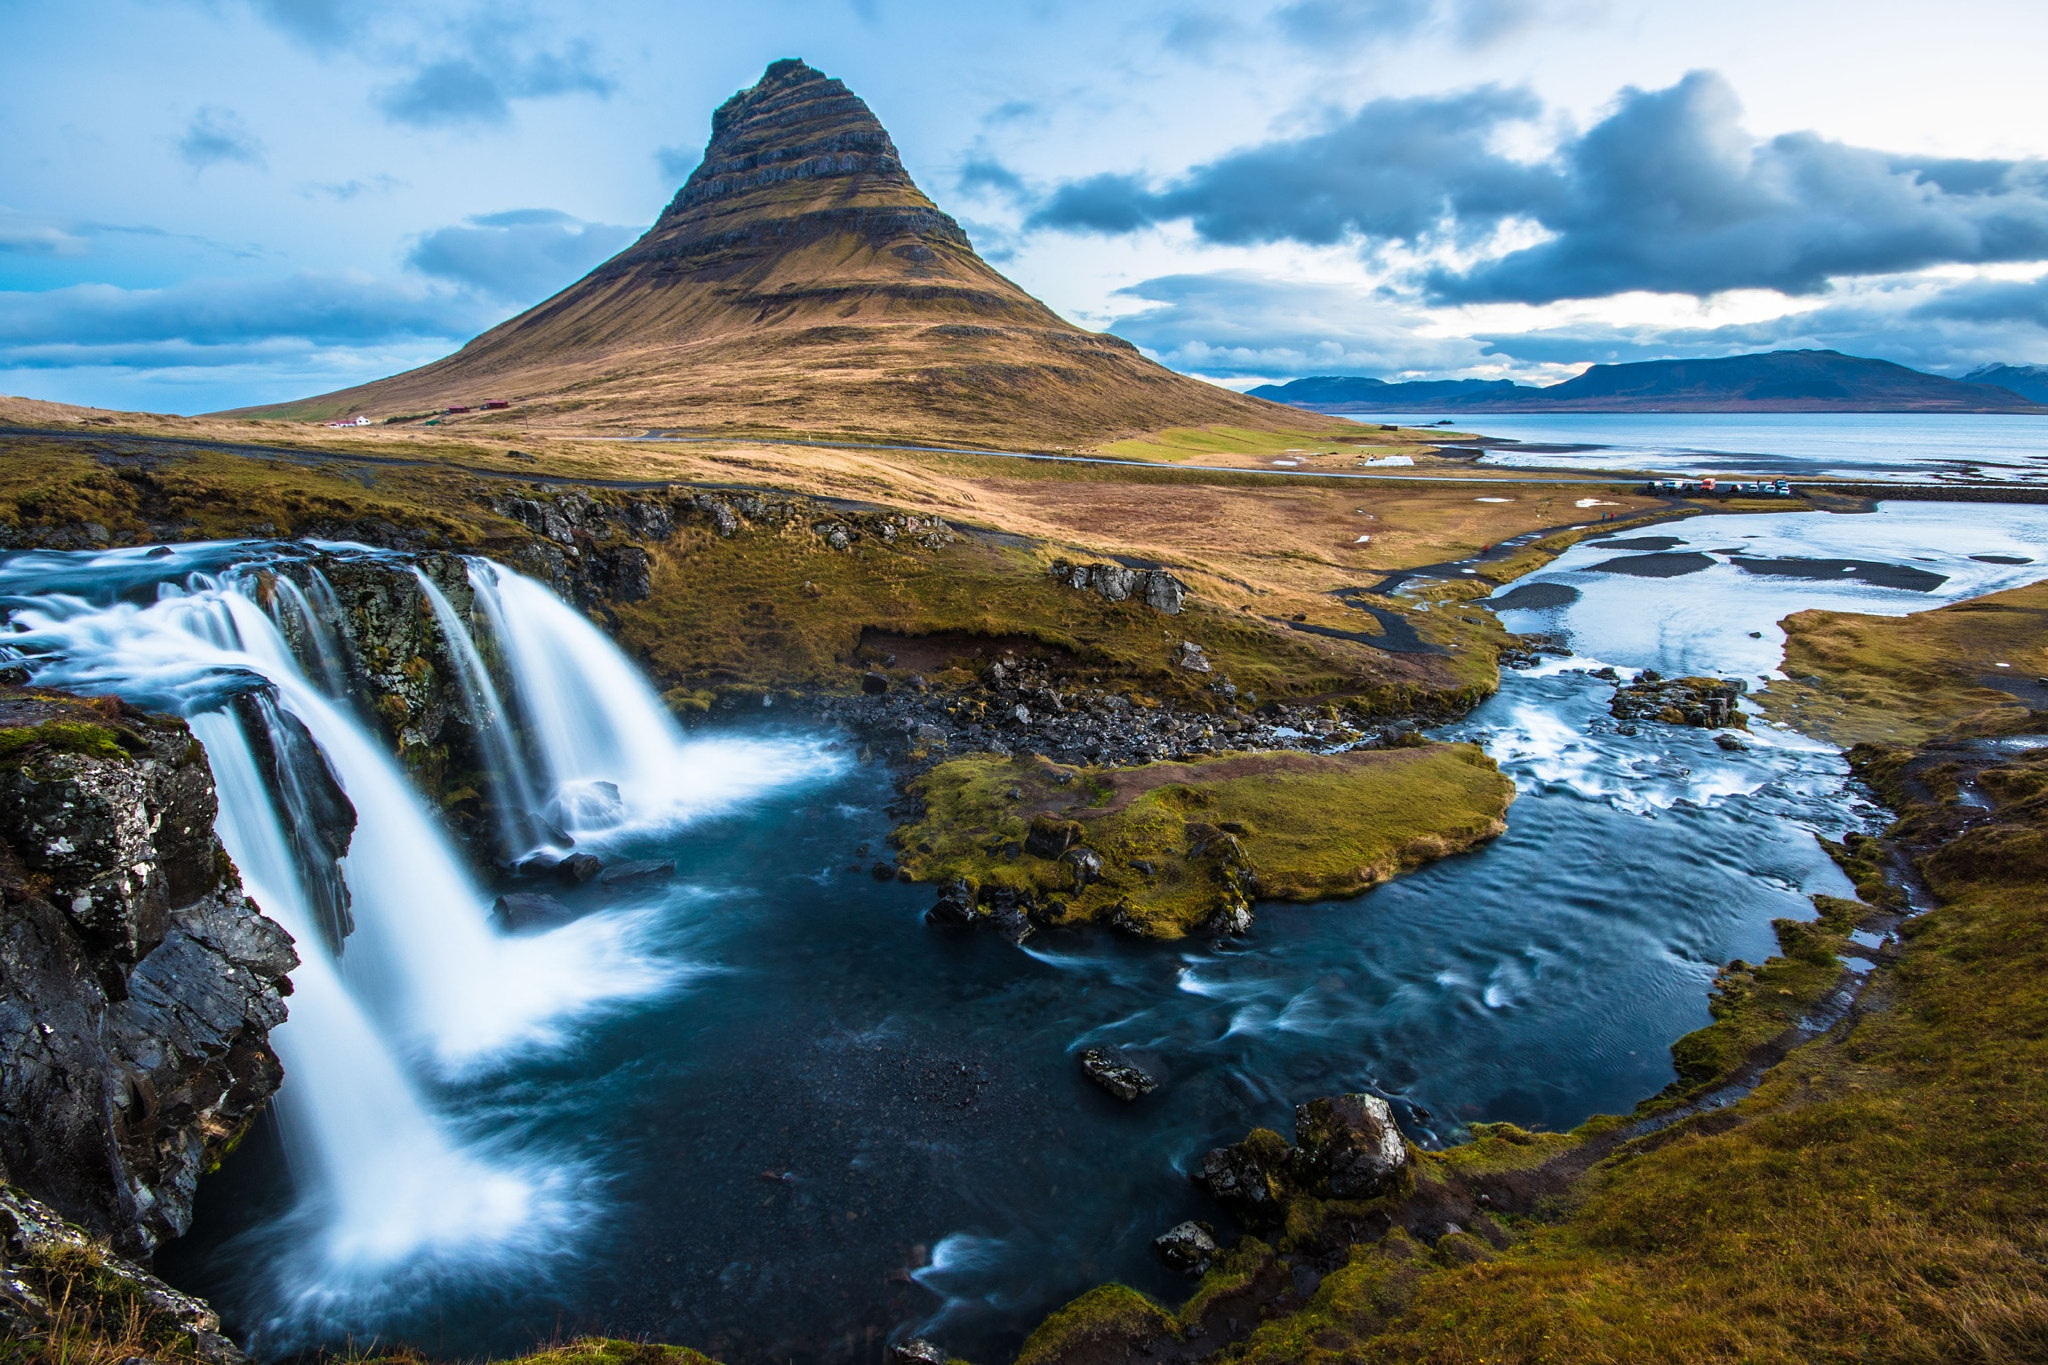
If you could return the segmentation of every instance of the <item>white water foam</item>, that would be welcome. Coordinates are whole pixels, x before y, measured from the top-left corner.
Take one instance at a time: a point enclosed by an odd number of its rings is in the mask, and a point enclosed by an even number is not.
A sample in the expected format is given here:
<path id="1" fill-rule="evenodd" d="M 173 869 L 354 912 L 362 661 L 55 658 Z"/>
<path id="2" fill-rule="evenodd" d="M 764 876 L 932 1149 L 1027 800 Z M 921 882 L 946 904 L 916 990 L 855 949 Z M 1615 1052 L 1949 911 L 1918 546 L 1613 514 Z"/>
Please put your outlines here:
<path id="1" fill-rule="evenodd" d="M 313 1259 L 326 1271 L 377 1276 L 415 1257 L 463 1254 L 523 1237 L 558 1235 L 573 1213 L 561 1196 L 562 1177 L 532 1162 L 499 1165 L 463 1149 L 434 1116 L 374 1025 L 349 992 L 321 944 L 284 831 L 239 722 L 222 711 L 191 716 L 192 729 L 207 750 L 221 801 L 217 828 L 255 903 L 290 932 L 301 950 L 287 1022 L 270 1034 L 289 1079 L 277 1109 L 296 1181 L 311 1194 L 299 1220 L 313 1225 Z"/>
<path id="2" fill-rule="evenodd" d="M 309 656 L 302 665 L 274 619 L 253 601 L 254 578 L 233 561 L 264 562 L 261 547 L 205 546 L 155 559 L 137 552 L 10 561 L 4 587 L 91 584 L 107 595 L 147 592 L 149 571 L 181 572 L 198 563 L 226 571 L 157 585 L 155 602 L 91 600 L 76 593 L 14 597 L 9 650 L 31 660 L 40 683 L 115 694 L 184 714 L 210 755 L 220 796 L 219 831 L 254 900 L 288 928 L 301 954 L 288 1021 L 272 1035 L 288 1072 L 276 1105 L 298 1203 L 282 1223 L 258 1234 L 274 1286 L 263 1334 L 274 1350 L 354 1327 L 443 1278 L 514 1267 L 536 1281 L 592 1213 L 588 1174 L 559 1156 L 466 1137 L 429 1096 L 422 1075 L 454 1076 L 536 1047 L 567 1044 L 575 1020 L 662 989 L 691 970 L 652 951 L 654 920 L 675 904 L 594 914 L 547 933 L 509 937 L 492 926 L 486 901 L 432 811 L 339 695 L 344 658 L 319 604 L 333 593 L 309 566 L 305 591 L 277 576 L 272 609 L 298 627 Z M 607 772 L 601 761 L 578 765 L 573 745 L 589 742 L 604 760 L 626 760 L 627 825 L 684 820 L 796 779 L 831 774 L 836 765 L 805 743 L 731 741 L 687 744 L 623 657 L 539 586 L 522 579 L 502 617 L 516 630 L 530 609 L 548 618 L 524 637 L 555 656 L 546 685 L 572 705 L 597 697 L 598 724 L 557 736 L 549 756 L 578 775 Z M 272 793 L 230 699 L 255 687 L 254 709 L 272 723 L 271 753 L 284 715 L 305 728 L 358 813 L 343 871 L 355 926 L 337 959 L 321 929 Z M 444 596 L 429 594 L 473 711 L 518 710 L 527 670 L 515 668 L 510 706 L 500 701 L 474 641 Z M 586 661 L 601 675 L 578 683 L 574 668 Z M 518 741 L 501 731 L 501 743 L 516 758 Z"/>
<path id="3" fill-rule="evenodd" d="M 536 786 L 549 804 L 548 813 L 580 841 L 602 842 L 717 814 L 778 787 L 833 776 L 845 762 L 813 742 L 730 737 L 689 740 L 632 663 L 603 633 L 541 584 L 486 560 L 470 560 L 470 582 L 512 680 L 513 705 L 538 754 Z"/>

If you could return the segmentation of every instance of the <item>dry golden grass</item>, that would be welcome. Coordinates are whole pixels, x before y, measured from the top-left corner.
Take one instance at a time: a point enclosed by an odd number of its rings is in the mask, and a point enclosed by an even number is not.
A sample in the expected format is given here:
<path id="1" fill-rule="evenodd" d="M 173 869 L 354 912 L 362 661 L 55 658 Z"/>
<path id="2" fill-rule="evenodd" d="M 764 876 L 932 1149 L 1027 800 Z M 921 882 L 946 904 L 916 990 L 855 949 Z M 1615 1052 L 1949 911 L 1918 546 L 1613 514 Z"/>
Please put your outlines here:
<path id="1" fill-rule="evenodd" d="M 1786 618 L 1785 681 L 1774 682 L 1757 698 L 1771 717 L 1844 746 L 1862 742 L 1895 744 L 1921 741 L 1962 718 L 1988 709 L 2021 707 L 2021 696 L 1994 685 L 2005 681 L 2038 695 L 2037 679 L 2048 674 L 2048 583 L 2040 583 L 1902 618 L 1819 611 L 1801 612 Z"/>

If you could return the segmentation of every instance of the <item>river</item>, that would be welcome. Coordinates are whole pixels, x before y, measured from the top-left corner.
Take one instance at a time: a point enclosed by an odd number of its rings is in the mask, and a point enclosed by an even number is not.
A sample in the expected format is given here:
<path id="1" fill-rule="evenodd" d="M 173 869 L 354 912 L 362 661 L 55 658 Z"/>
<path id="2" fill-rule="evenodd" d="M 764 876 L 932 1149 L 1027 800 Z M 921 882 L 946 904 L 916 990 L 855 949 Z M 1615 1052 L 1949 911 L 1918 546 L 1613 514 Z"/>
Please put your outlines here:
<path id="1" fill-rule="evenodd" d="M 1556 632 L 1573 651 L 1518 674 L 1445 736 L 1484 743 L 1520 789 L 1503 838 L 1345 902 L 1264 907 L 1243 939 L 1136 944 L 1105 933 L 1038 934 L 1023 945 L 924 925 L 931 891 L 867 875 L 887 836 L 893 776 L 840 735 L 768 722 L 678 731 L 629 664 L 540 586 L 476 563 L 478 655 L 506 659 L 496 709 L 523 725 L 526 782 L 590 799 L 616 781 L 624 809 L 584 816 L 578 845 L 620 859 L 673 859 L 675 879 L 572 893 L 586 917 L 546 934 L 503 936 L 487 924 L 492 872 L 461 865 L 430 811 L 252 600 L 253 565 L 306 579 L 303 548 L 253 545 L 10 557 L 0 562 L 0 592 L 51 680 L 191 713 L 223 782 L 222 833 L 260 901 L 293 928 L 309 961 L 277 1042 L 289 1076 L 275 1113 L 202 1189 L 199 1226 L 158 1258 L 172 1282 L 209 1296 L 261 1353 L 401 1340 L 450 1357 L 510 1353 L 588 1331 L 690 1343 L 732 1363 L 869 1361 L 914 1331 L 974 1360 L 1003 1360 L 1043 1312 L 1106 1278 L 1170 1297 L 1183 1286 L 1152 1258 L 1149 1239 L 1186 1216 L 1221 1219 L 1185 1178 L 1203 1151 L 1260 1123 L 1287 1131 L 1295 1102 L 1362 1086 L 1388 1095 L 1412 1139 L 1440 1145 L 1477 1119 L 1559 1128 L 1631 1106 L 1672 1079 L 1668 1044 L 1707 1021 L 1707 987 L 1721 962 L 1771 954 L 1773 917 L 1810 915 L 1809 895 L 1850 890 L 1816 841 L 1881 821 L 1830 747 L 1757 721 L 1750 749 L 1724 752 L 1706 732 L 1649 724 L 1618 734 L 1595 666 L 1722 672 L 1761 685 L 1778 663 L 1777 619 L 1807 604 L 1902 614 L 2042 577 L 2048 509 L 1894 504 L 1872 514 L 1710 517 L 1576 547 L 1502 603 L 1512 627 Z M 340 958 L 324 957 L 283 855 L 275 804 L 251 789 L 245 737 L 217 703 L 254 673 L 312 734 L 365 816 L 348 868 L 358 927 Z M 1074 1053 L 1107 1042 L 1149 1061 L 1164 1084 L 1137 1105 L 1122 1105 L 1082 1078 Z M 590 721 L 543 741 L 550 706 Z"/>

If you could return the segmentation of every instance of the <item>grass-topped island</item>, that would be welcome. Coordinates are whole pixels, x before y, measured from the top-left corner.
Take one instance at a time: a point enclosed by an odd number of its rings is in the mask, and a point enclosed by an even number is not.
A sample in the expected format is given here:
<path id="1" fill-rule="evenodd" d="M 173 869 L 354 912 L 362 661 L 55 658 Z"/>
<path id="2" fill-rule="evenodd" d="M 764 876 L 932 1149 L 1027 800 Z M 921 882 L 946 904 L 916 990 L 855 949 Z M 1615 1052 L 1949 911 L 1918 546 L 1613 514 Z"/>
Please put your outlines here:
<path id="1" fill-rule="evenodd" d="M 1171 939 L 1204 926 L 1236 930 L 1248 925 L 1251 897 L 1307 901 L 1353 895 L 1414 867 L 1475 846 L 1501 833 L 1514 786 L 1478 747 L 1467 744 L 1422 743 L 1407 747 L 1336 753 L 1260 752 L 1122 768 L 1060 765 L 1039 757 L 968 756 L 943 763 L 916 779 L 910 790 L 924 805 L 922 818 L 895 832 L 901 867 L 914 880 L 952 884 L 941 905 L 964 922 L 1018 916 L 1054 926 L 1101 922 L 1144 936 Z"/>

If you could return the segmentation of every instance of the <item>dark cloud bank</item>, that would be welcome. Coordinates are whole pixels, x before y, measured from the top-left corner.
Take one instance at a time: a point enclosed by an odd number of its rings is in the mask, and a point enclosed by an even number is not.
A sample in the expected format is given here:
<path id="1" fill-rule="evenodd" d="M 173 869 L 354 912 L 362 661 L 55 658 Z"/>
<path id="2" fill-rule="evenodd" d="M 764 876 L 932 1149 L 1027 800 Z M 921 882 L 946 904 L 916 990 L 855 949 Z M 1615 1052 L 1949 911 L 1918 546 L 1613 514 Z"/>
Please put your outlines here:
<path id="1" fill-rule="evenodd" d="M 1890 274 L 1950 263 L 1983 264 L 2048 259 L 2048 165 L 2038 161 L 1942 160 L 1899 156 L 1799 133 L 1758 141 L 1741 127 L 1739 101 L 1718 74 L 1697 71 L 1666 90 L 1625 90 L 1610 114 L 1539 162 L 1520 161 L 1499 150 L 1501 132 L 1544 113 L 1528 93 L 1489 87 L 1449 95 L 1375 100 L 1324 131 L 1250 147 L 1196 168 L 1162 187 L 1130 175 L 1103 175 L 1058 187 L 1030 215 L 1031 226 L 1120 233 L 1179 219 L 1213 243 L 1482 243 L 1505 223 L 1533 223 L 1550 238 L 1460 270 L 1438 267 L 1420 282 L 1434 301 L 1546 303 L 1640 290 L 1705 295 L 1746 287 L 1812 295 L 1842 277 Z"/>

